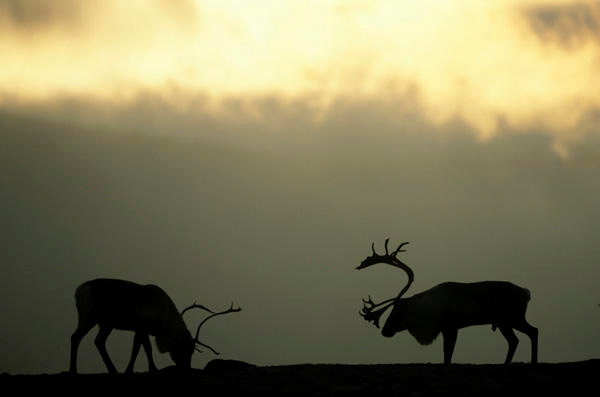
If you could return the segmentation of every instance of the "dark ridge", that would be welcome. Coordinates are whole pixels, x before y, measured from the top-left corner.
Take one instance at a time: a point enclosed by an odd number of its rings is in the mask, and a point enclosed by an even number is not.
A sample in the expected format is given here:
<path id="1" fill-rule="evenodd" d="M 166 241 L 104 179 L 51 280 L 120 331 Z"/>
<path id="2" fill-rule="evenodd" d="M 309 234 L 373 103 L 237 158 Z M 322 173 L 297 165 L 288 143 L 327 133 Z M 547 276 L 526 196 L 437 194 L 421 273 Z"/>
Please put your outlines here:
<path id="1" fill-rule="evenodd" d="M 382 364 L 372 365 L 304 364 L 276 366 L 257 366 L 236 360 L 216 360 L 207 364 L 204 370 L 177 371 L 169 367 L 154 373 L 137 373 L 129 375 L 87 374 L 74 376 L 67 373 L 35 375 L 17 375 L 1 374 L 0 379 L 4 390 L 55 392 L 75 392 L 79 395 L 104 393 L 114 391 L 120 394 L 162 391 L 204 393 L 247 392 L 266 394 L 289 395 L 332 396 L 358 392 L 370 395 L 388 395 L 392 392 L 410 396 L 453 395 L 483 395 L 488 396 L 530 393 L 569 393 L 573 395 L 583 395 L 590 388 L 596 387 L 596 378 L 600 370 L 600 358 L 581 362 L 559 363 L 541 363 L 536 365 L 517 363 L 509 365 L 497 364 Z"/>

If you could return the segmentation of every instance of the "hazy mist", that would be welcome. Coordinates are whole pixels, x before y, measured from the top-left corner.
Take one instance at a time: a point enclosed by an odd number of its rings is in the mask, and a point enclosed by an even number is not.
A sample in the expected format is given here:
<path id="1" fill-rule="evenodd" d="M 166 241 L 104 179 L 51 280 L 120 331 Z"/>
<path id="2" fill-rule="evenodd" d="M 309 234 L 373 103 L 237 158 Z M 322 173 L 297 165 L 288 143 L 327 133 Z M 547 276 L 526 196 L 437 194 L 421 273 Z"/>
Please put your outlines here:
<path id="1" fill-rule="evenodd" d="M 283 103 L 271 98 L 255 105 L 270 116 L 260 123 L 232 103 L 229 117 L 206 116 L 199 110 L 180 112 L 150 95 L 146 99 L 118 109 L 80 99 L 0 112 L 3 238 L 0 305 L 4 317 L 0 348 L 0 370 L 13 373 L 59 372 L 68 367 L 69 338 L 77 323 L 73 295 L 76 285 L 94 277 L 113 277 L 161 285 L 180 308 L 195 301 L 219 309 L 233 302 L 244 309 L 241 313 L 213 320 L 203 328 L 201 339 L 223 353 L 222 357 L 266 365 L 312 362 L 341 363 L 442 362 L 441 341 L 422 348 L 407 332 L 388 340 L 358 315 L 363 297 L 379 299 L 394 297 L 406 281 L 403 272 L 382 265 L 360 272 L 354 269 L 370 252 L 371 241 L 381 250 L 386 236 L 394 243 L 411 241 L 403 258 L 417 273 L 410 295 L 443 281 L 510 280 L 533 291 L 527 319 L 540 329 L 540 361 L 570 361 L 599 356 L 600 293 L 597 287 L 600 225 L 600 163 L 597 118 L 589 117 L 592 133 L 572 148 L 568 162 L 553 153 L 551 139 L 542 131 L 516 132 L 505 129 L 499 137 L 480 144 L 460 121 L 433 127 L 408 102 L 339 102 L 325 119 L 315 122 L 304 103 Z M 504 339 L 485 326 L 460 331 L 454 358 L 456 362 L 502 362 L 506 348 Z M 134 335 L 114 330 L 107 347 L 120 371 L 124 368 Z M 81 343 L 80 371 L 105 371 L 93 344 L 94 330 Z M 522 336 L 515 360 L 528 361 L 530 343 Z M 193 365 L 199 367 L 215 356 L 208 352 L 194 356 Z M 172 364 L 167 356 L 156 353 L 158 367 Z M 145 357 L 138 357 L 137 370 L 147 370 Z M 185 318 L 192 329 L 201 319 Z"/>

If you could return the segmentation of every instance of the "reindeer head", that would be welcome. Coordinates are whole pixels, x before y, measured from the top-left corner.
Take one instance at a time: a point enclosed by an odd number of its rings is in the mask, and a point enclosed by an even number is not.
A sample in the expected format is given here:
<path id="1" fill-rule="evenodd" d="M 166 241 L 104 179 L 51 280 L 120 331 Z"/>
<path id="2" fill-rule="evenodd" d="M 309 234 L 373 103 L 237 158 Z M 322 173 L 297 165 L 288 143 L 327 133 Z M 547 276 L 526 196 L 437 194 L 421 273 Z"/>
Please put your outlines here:
<path id="1" fill-rule="evenodd" d="M 193 353 L 195 350 L 195 343 L 188 331 L 189 338 L 180 338 L 176 340 L 172 340 L 170 348 L 168 350 L 170 356 L 173 361 L 178 368 L 188 369 L 191 368 L 191 360 Z"/>
<path id="2" fill-rule="evenodd" d="M 390 254 L 388 248 L 389 238 L 385 240 L 385 255 L 380 255 L 375 252 L 374 243 L 372 245 L 372 254 L 362 261 L 357 268 L 359 270 L 379 263 L 383 263 L 403 269 L 407 273 L 408 281 L 396 298 L 388 299 L 379 303 L 374 303 L 369 295 L 368 301 L 363 299 L 363 307 L 360 314 L 365 320 L 372 323 L 379 328 L 379 321 L 384 312 L 390 307 L 397 303 L 408 289 L 414 280 L 414 272 L 396 257 L 399 252 L 407 252 L 401 248 L 410 243 L 406 242 L 400 244 L 397 249 Z"/>
<path id="3" fill-rule="evenodd" d="M 209 346 L 199 341 L 199 333 L 202 326 L 205 323 L 210 319 L 216 316 L 234 312 L 239 312 L 242 308 L 234 308 L 232 303 L 229 309 L 219 312 L 215 312 L 201 305 L 195 303 L 181 311 L 181 317 L 187 311 L 196 308 L 212 313 L 198 324 L 195 336 L 192 340 L 191 334 L 188 331 L 189 337 L 185 340 L 177 341 L 175 347 L 169 351 L 172 359 L 177 366 L 188 368 L 191 366 L 191 358 L 194 351 L 202 352 L 197 346 L 203 346 L 211 350 L 214 354 L 218 355 L 219 353 Z"/>

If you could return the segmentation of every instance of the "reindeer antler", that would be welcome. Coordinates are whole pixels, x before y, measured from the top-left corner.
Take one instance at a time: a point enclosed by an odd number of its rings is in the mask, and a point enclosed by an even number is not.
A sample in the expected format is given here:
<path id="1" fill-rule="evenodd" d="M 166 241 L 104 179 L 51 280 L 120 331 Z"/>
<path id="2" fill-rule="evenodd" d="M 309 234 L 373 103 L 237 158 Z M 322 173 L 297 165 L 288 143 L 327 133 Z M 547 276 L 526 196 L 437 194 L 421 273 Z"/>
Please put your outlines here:
<path id="1" fill-rule="evenodd" d="M 408 266 L 397 259 L 397 254 L 400 252 L 406 252 L 406 250 L 401 248 L 410 243 L 406 242 L 401 243 L 395 251 L 389 254 L 388 249 L 389 237 L 385 241 L 385 254 L 383 255 L 377 254 L 374 247 L 374 241 L 372 244 L 372 255 L 368 257 L 364 260 L 361 263 L 356 269 L 361 269 L 380 263 L 386 263 L 393 266 L 399 267 L 406 271 L 407 273 L 412 274 L 412 270 Z"/>
<path id="2" fill-rule="evenodd" d="M 366 321 L 371 322 L 379 329 L 379 321 L 384 312 L 391 306 L 395 303 L 395 298 L 388 299 L 382 302 L 378 303 L 373 302 L 370 296 L 367 301 L 363 299 L 363 307 L 359 313 Z M 382 307 L 382 305 L 386 305 Z"/>
<path id="3" fill-rule="evenodd" d="M 376 254 L 374 242 L 372 244 L 372 255 L 363 260 L 357 268 L 359 270 L 379 263 L 383 263 L 398 267 L 404 270 L 408 277 L 408 281 L 396 298 L 388 299 L 379 303 L 374 303 L 371 298 L 363 301 L 364 306 L 359 314 L 366 320 L 371 322 L 379 328 L 379 321 L 384 312 L 403 296 L 414 280 L 414 271 L 396 257 L 399 252 L 407 252 L 402 248 L 410 242 L 404 242 L 399 245 L 397 249 L 390 254 L 388 248 L 389 238 L 385 239 L 385 255 Z"/>
<path id="4" fill-rule="evenodd" d="M 201 305 L 197 305 L 195 304 L 191 306 L 193 306 L 201 308 L 208 311 L 213 314 L 208 316 L 198 325 L 194 339 L 195 344 L 203 346 L 211 350 L 214 354 L 218 355 L 219 353 L 209 346 L 199 341 L 198 336 L 199 338 L 199 333 L 202 326 L 205 323 L 210 319 L 216 316 L 234 312 L 238 312 L 242 310 L 241 307 L 235 308 L 234 307 L 232 302 L 229 309 L 219 312 L 213 312 L 212 310 L 208 309 Z M 201 352 L 196 346 L 194 350 Z"/>
<path id="5" fill-rule="evenodd" d="M 195 308 L 199 308 L 209 312 L 211 313 L 215 313 L 213 311 L 202 305 L 196 303 L 196 301 L 193 301 L 195 302 L 191 305 L 182 310 L 181 315 L 182 316 L 187 311 Z"/>
<path id="6" fill-rule="evenodd" d="M 402 249 L 402 247 L 410 243 L 408 242 L 404 242 L 399 245 L 399 246 L 391 255 L 391 256 L 396 257 L 396 255 L 400 252 L 406 252 L 406 250 L 404 249 Z M 386 239 L 386 254 L 387 252 L 387 243 L 389 240 L 390 239 Z"/>

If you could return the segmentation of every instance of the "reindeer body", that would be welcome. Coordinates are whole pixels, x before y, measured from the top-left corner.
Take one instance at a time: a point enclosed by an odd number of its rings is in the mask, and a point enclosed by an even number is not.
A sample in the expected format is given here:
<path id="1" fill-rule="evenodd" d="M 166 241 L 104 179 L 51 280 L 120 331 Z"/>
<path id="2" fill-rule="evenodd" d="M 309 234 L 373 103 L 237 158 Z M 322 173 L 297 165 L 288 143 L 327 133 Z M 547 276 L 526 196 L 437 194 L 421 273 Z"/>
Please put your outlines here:
<path id="1" fill-rule="evenodd" d="M 81 320 L 88 322 L 94 321 L 101 327 L 145 333 L 154 336 L 163 336 L 174 338 L 191 339 L 191 335 L 175 305 L 170 298 L 162 289 L 155 285 L 141 285 L 130 281 L 111 279 L 96 279 L 84 283 L 77 288 L 75 296 L 77 310 Z"/>
<path id="2" fill-rule="evenodd" d="M 490 324 L 496 327 L 501 324 L 507 325 L 520 323 L 524 319 L 525 313 L 530 296 L 529 290 L 504 281 L 485 281 L 472 283 L 445 282 L 407 298 L 403 298 L 396 302 L 382 330 L 382 334 L 387 337 L 392 337 L 397 331 L 408 330 L 421 344 L 430 345 L 443 329 L 452 328 L 458 329 L 476 325 Z"/>
<path id="3" fill-rule="evenodd" d="M 160 353 L 168 352 L 177 367 L 190 368 L 192 355 L 198 344 L 207 347 L 217 354 L 213 349 L 197 340 L 200 328 L 205 321 L 214 316 L 242 310 L 231 307 L 228 311 L 216 313 L 200 305 L 193 304 L 180 313 L 171 299 L 162 289 L 154 285 L 142 285 L 129 281 L 114 279 L 94 279 L 81 284 L 76 290 L 75 299 L 78 316 L 78 325 L 71 339 L 70 373 L 77 373 L 77 350 L 82 339 L 96 324 L 100 327 L 94 342 L 110 374 L 117 372 L 106 350 L 105 343 L 113 329 L 134 331 L 134 344 L 130 360 L 125 372 L 132 373 L 139 348 L 143 346 L 148 359 L 149 371 L 155 371 L 156 367 L 153 360 L 149 336 L 154 336 Z M 200 308 L 211 313 L 198 327 L 195 339 L 190 333 L 182 317 L 184 312 L 193 308 Z"/>
<path id="4" fill-rule="evenodd" d="M 508 343 L 508 351 L 505 363 L 511 363 L 519 341 L 513 329 L 525 333 L 531 340 L 531 363 L 537 362 L 538 330 L 526 321 L 525 315 L 531 295 L 529 290 L 505 281 L 486 281 L 470 283 L 446 282 L 408 298 L 401 298 L 414 280 L 414 274 L 410 268 L 396 258 L 405 242 L 392 255 L 388 252 L 386 239 L 386 255 L 377 255 L 373 249 L 373 255 L 364 260 L 357 269 L 361 269 L 379 263 L 385 263 L 401 268 L 407 272 L 410 280 L 397 297 L 376 304 L 370 298 L 365 304 L 361 314 L 365 319 L 379 327 L 379 320 L 386 309 L 392 306 L 392 310 L 382 329 L 382 336 L 390 337 L 406 329 L 421 345 L 430 345 L 441 332 L 443 339 L 444 363 L 450 364 L 459 329 L 471 326 L 491 324 L 494 331 L 498 327 Z"/>

